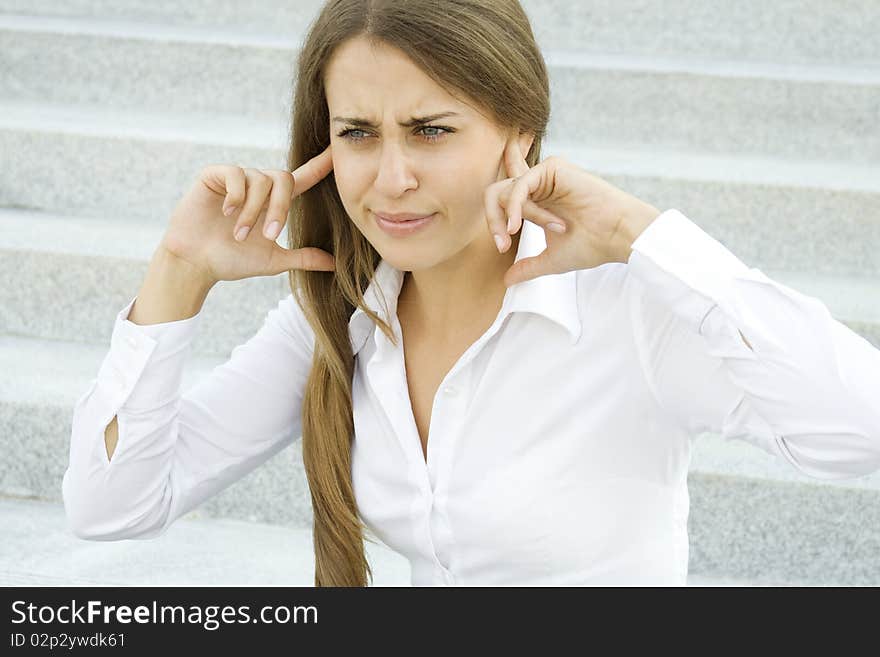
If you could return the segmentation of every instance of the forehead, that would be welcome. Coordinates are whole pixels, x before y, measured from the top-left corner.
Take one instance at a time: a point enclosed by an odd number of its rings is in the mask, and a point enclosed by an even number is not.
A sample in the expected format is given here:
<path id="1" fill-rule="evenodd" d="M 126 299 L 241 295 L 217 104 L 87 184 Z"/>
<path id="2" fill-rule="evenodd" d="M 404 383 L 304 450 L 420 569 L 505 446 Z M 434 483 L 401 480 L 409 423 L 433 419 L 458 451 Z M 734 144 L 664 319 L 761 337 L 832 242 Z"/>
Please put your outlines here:
<path id="1" fill-rule="evenodd" d="M 404 53 L 398 49 L 382 43 L 372 44 L 364 38 L 357 37 L 340 45 L 332 55 L 326 69 L 324 82 L 328 105 L 332 113 L 365 118 L 379 118 L 388 112 L 400 118 L 449 110 L 455 111 L 467 117 L 480 117 L 479 113 L 460 95 L 452 95 L 436 82 Z"/>

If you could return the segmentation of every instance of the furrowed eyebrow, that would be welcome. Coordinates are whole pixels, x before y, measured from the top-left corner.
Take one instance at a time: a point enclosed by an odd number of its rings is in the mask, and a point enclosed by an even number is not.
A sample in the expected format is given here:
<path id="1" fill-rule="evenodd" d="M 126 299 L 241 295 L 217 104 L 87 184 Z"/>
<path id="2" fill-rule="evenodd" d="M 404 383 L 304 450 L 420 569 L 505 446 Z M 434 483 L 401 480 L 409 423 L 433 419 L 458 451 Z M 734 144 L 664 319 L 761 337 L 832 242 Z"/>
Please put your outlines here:
<path id="1" fill-rule="evenodd" d="M 458 113 L 450 111 L 421 117 L 413 117 L 408 121 L 397 124 L 402 127 L 411 127 L 426 124 L 432 121 L 448 117 L 459 116 Z M 363 118 L 341 117 L 333 117 L 332 121 L 354 125 L 359 127 L 378 128 L 378 126 Z"/>

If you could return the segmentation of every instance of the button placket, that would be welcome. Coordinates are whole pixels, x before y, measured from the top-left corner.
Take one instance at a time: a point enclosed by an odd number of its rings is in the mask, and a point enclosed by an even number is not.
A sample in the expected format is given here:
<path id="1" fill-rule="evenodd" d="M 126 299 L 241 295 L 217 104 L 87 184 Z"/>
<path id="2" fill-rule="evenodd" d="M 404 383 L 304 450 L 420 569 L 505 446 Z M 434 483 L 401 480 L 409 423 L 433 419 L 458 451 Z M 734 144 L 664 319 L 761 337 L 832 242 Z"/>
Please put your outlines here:
<path id="1" fill-rule="evenodd" d="M 445 495 L 455 444 L 461 431 L 465 411 L 468 406 L 466 397 L 462 393 L 471 389 L 472 370 L 471 363 L 487 342 L 499 329 L 498 321 L 464 353 L 447 374 L 440 388 L 440 394 L 436 399 L 432 414 L 428 446 L 429 454 L 426 464 L 421 451 L 413 417 L 412 431 L 414 435 L 413 454 L 418 453 L 419 468 L 424 478 L 423 490 L 426 497 L 424 522 L 433 561 L 445 584 L 454 584 L 454 577 L 439 559 L 435 536 L 436 532 L 443 541 L 441 552 L 448 555 L 451 544 L 451 531 L 445 516 L 445 498 L 441 505 L 443 509 L 435 509 L 440 494 Z M 404 353 L 398 348 L 398 354 L 400 371 L 405 372 Z M 410 403 L 407 392 L 406 403 Z M 435 521 L 439 530 L 435 531 Z"/>
<path id="2" fill-rule="evenodd" d="M 112 366 L 112 371 L 117 384 L 123 388 L 125 388 L 127 383 L 126 377 L 124 372 L 120 369 L 118 365 L 114 364 Z"/>
<path id="3" fill-rule="evenodd" d="M 376 351 L 366 365 L 367 380 L 372 390 L 372 394 L 376 397 L 409 464 L 411 475 L 419 488 L 430 493 L 429 483 L 415 423 L 411 410 L 411 405 L 405 381 L 398 373 L 405 373 L 403 353 L 399 346 L 395 347 L 381 331 L 376 331 Z M 391 324 L 397 330 L 396 317 Z"/>
<path id="4" fill-rule="evenodd" d="M 473 358 L 468 358 L 464 365 L 457 368 L 452 381 L 442 387 L 443 396 L 438 411 L 442 416 L 441 424 L 444 434 L 443 449 L 431 463 L 433 468 L 431 505 L 429 511 L 431 537 L 435 559 L 444 572 L 444 577 L 452 578 L 451 572 L 445 567 L 441 557 L 448 563 L 454 543 L 446 509 L 448 498 L 447 491 L 454 457 L 466 419 L 465 415 L 468 407 L 467 393 L 472 389 L 473 369 L 470 364 Z"/>
<path id="5" fill-rule="evenodd" d="M 458 435 L 463 412 L 462 404 L 463 398 L 461 394 L 462 388 L 457 382 L 467 375 L 467 370 L 459 367 L 451 377 L 456 383 L 447 383 L 441 386 L 431 417 L 430 436 L 428 444 L 429 456 L 427 464 L 430 484 L 432 492 L 436 495 L 441 479 L 445 477 L 454 443 Z"/>

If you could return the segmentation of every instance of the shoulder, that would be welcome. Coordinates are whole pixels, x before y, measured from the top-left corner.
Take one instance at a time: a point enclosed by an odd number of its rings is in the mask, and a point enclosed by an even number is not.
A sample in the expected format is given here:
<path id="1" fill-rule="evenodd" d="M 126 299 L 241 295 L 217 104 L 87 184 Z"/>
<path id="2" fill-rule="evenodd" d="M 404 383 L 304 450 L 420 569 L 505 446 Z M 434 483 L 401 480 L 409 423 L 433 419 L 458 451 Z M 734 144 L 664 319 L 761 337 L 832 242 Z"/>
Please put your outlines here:
<path id="1" fill-rule="evenodd" d="M 695 339 L 688 326 L 675 314 L 670 306 L 650 289 L 632 270 L 627 263 L 614 262 L 587 269 L 577 270 L 576 277 L 578 311 L 583 328 L 596 336 L 604 337 L 607 345 L 623 343 L 630 347 L 639 347 L 662 336 L 674 336 L 685 342 Z"/>
<path id="2" fill-rule="evenodd" d="M 611 262 L 594 267 L 576 270 L 576 279 L 578 283 L 578 290 L 579 294 L 598 292 L 620 291 L 625 284 L 628 273 L 626 264 L 617 262 Z"/>
<path id="3" fill-rule="evenodd" d="M 590 317 L 594 318 L 596 312 L 605 313 L 624 312 L 633 294 L 629 273 L 625 264 L 615 262 L 576 271 L 576 294 L 582 321 Z"/>

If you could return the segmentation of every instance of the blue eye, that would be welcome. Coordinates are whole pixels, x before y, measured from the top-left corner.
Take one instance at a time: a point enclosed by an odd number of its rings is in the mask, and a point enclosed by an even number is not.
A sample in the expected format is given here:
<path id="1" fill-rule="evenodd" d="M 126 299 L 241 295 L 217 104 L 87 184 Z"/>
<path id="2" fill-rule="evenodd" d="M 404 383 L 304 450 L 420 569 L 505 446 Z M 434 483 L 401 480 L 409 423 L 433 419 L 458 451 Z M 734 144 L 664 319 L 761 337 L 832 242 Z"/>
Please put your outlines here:
<path id="1" fill-rule="evenodd" d="M 364 137 L 358 137 L 352 136 L 352 133 L 359 132 L 363 133 L 364 131 L 360 129 L 347 129 L 339 132 L 337 136 L 345 138 L 351 141 L 361 141 Z"/>
<path id="2" fill-rule="evenodd" d="M 440 133 L 427 134 L 421 133 L 426 142 L 435 142 L 441 140 L 447 134 L 455 132 L 452 128 L 441 126 L 426 125 L 416 128 L 415 132 L 418 133 L 427 130 L 431 130 L 444 131 Z M 366 130 L 355 128 L 348 128 L 338 133 L 337 136 L 344 138 L 351 142 L 359 143 L 363 141 L 366 137 L 353 135 L 353 133 L 360 133 L 367 134 Z"/>
<path id="3" fill-rule="evenodd" d="M 452 131 L 441 126 L 423 126 L 417 130 L 442 130 L 442 133 L 435 133 L 431 135 L 424 135 L 428 141 L 436 141 L 442 138 L 446 134 Z"/>

